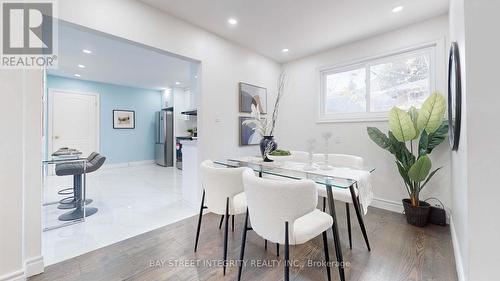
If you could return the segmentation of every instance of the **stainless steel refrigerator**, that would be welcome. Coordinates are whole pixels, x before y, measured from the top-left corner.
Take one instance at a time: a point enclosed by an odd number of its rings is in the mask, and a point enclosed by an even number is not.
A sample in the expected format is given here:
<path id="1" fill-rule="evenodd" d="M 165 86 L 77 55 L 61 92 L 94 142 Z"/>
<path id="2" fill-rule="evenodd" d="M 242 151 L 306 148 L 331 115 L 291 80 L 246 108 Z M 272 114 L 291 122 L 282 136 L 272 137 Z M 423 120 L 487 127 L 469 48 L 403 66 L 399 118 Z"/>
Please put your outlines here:
<path id="1" fill-rule="evenodd" d="M 169 107 L 162 110 L 156 113 L 156 133 L 155 156 L 155 160 L 158 165 L 168 167 L 173 166 L 174 135 L 174 114 L 173 107 Z"/>

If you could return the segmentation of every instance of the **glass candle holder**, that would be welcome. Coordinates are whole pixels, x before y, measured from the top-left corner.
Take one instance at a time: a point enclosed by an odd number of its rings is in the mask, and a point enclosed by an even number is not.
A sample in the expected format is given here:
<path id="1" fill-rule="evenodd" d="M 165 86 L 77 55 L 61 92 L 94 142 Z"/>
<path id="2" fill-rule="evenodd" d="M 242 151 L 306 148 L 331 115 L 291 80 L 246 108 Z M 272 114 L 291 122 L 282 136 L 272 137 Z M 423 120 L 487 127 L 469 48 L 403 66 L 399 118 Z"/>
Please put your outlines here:
<path id="1" fill-rule="evenodd" d="M 308 158 L 308 162 L 304 167 L 303 169 L 306 171 L 311 171 L 316 170 L 316 167 L 314 166 L 313 159 L 313 154 L 314 148 L 316 141 L 315 139 L 309 139 L 308 141 L 307 139 L 308 147 L 308 154 L 309 152 Z"/>
<path id="2" fill-rule="evenodd" d="M 332 136 L 332 133 L 328 132 L 326 132 L 322 134 L 322 136 L 325 142 L 325 149 L 324 160 L 325 160 L 320 167 L 321 170 L 332 170 L 333 168 L 333 167 L 329 165 L 329 141 Z"/>

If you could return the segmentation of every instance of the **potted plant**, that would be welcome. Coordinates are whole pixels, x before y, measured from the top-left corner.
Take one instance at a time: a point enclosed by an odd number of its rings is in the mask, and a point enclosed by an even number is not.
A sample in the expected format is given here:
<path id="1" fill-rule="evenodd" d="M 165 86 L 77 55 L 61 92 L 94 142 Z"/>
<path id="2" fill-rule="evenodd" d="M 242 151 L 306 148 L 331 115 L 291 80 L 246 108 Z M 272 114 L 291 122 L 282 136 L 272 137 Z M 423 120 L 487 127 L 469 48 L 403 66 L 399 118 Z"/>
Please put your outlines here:
<path id="1" fill-rule="evenodd" d="M 419 111 L 413 106 L 407 112 L 397 107 L 393 107 L 389 114 L 389 125 L 390 129 L 387 136 L 378 129 L 374 127 L 367 127 L 369 137 L 379 146 L 394 155 L 396 159 L 396 165 L 409 195 L 409 199 L 403 199 L 403 205 L 408 223 L 418 226 L 425 226 L 427 223 L 430 205 L 426 202 L 420 201 L 420 193 L 430 180 L 441 167 L 436 169 L 431 172 L 432 163 L 429 157 L 434 148 L 443 142 L 448 132 L 448 124 L 444 117 L 446 106 L 445 98 L 440 93 L 435 92 L 426 99 Z"/>
<path id="2" fill-rule="evenodd" d="M 284 88 L 286 77 L 286 73 L 281 73 L 281 74 L 278 80 L 278 87 L 277 96 L 271 120 L 269 120 L 261 115 L 259 108 L 252 104 L 251 107 L 251 119 L 246 120 L 242 123 L 245 125 L 254 124 L 253 130 L 259 134 L 262 138 L 260 142 L 260 149 L 263 160 L 267 162 L 273 162 L 266 156 L 270 153 L 277 149 L 277 144 L 275 140 L 273 135 L 278 115 L 278 110 L 280 101 L 284 92 Z"/>

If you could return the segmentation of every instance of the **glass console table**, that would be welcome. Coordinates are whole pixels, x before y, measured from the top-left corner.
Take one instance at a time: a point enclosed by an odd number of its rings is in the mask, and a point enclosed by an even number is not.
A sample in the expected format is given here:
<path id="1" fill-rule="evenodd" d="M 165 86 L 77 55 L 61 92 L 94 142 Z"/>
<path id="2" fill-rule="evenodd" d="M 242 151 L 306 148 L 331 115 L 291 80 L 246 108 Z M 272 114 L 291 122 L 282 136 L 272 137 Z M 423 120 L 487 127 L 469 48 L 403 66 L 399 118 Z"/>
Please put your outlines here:
<path id="1" fill-rule="evenodd" d="M 335 167 L 329 170 L 322 170 L 320 165 L 281 160 L 270 162 L 264 162 L 260 157 L 242 157 L 242 158 L 213 161 L 215 164 L 233 168 L 242 167 L 246 167 L 251 169 L 257 173 L 261 178 L 264 175 L 300 180 L 301 179 L 309 179 L 320 185 L 324 185 L 327 191 L 327 196 L 329 212 L 333 219 L 333 223 L 332 228 L 340 278 L 343 281 L 345 280 L 344 263 L 339 236 L 338 232 L 337 219 L 335 212 L 335 206 L 332 188 L 336 188 L 349 189 L 358 220 L 366 243 L 370 252 L 370 247 L 362 215 L 358 196 L 356 194 L 355 188 L 357 188 L 358 182 L 354 177 L 349 177 L 350 174 L 356 174 L 356 172 L 364 172 L 372 173 L 376 169 L 368 167 L 358 170 L 342 167 Z"/>
<path id="2" fill-rule="evenodd" d="M 84 213 L 82 218 L 77 218 L 73 220 L 61 223 L 56 223 L 48 224 L 46 216 L 46 208 L 51 208 L 51 206 L 61 203 L 59 200 L 54 201 L 46 202 L 46 193 L 48 186 L 48 178 L 55 177 L 55 167 L 57 164 L 61 164 L 78 163 L 82 165 L 83 169 L 82 179 L 81 198 L 82 198 L 81 202 L 76 203 L 85 205 L 86 195 L 86 166 L 87 158 L 82 158 L 80 152 L 79 154 L 75 154 L 60 156 L 51 156 L 43 160 L 42 161 L 42 193 L 44 212 L 44 220 L 43 231 L 46 231 L 63 227 L 86 221 L 85 220 L 85 208 L 83 208 Z M 60 210 L 66 212 L 70 210 Z"/>

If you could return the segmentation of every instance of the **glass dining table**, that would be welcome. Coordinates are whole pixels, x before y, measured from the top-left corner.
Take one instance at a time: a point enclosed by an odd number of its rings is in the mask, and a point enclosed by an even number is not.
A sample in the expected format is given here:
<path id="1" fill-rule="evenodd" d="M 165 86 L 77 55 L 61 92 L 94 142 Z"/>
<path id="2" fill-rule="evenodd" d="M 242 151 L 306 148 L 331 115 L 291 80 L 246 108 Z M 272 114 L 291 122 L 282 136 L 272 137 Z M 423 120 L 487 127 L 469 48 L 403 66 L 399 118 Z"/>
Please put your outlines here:
<path id="1" fill-rule="evenodd" d="M 370 247 L 363 219 L 361 206 L 355 188 L 358 188 L 358 182 L 355 178 L 350 178 L 343 172 L 340 176 L 335 173 L 335 169 L 346 169 L 342 167 L 332 167 L 323 170 L 321 165 L 282 160 L 270 162 L 264 162 L 260 157 L 242 157 L 233 159 L 219 160 L 214 161 L 215 164 L 233 168 L 240 167 L 247 167 L 255 171 L 261 178 L 265 175 L 299 180 L 304 179 L 309 179 L 320 185 L 324 185 L 326 189 L 329 212 L 333 219 L 332 227 L 336 256 L 340 278 L 343 281 L 345 280 L 344 263 L 340 241 L 338 230 L 337 219 L 335 211 L 334 193 L 333 188 L 349 189 L 356 214 L 366 243 L 370 252 Z M 371 173 L 376 170 L 371 167 L 364 167 L 361 169 L 356 169 Z"/>

